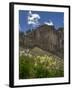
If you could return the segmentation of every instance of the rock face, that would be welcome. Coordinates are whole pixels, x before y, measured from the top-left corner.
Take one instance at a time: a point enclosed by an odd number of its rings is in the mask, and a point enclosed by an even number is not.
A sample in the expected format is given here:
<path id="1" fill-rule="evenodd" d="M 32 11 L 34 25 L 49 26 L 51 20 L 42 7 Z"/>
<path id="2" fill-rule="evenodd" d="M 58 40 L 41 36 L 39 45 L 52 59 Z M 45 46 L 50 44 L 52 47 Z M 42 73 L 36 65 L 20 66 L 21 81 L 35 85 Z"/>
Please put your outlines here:
<path id="1" fill-rule="evenodd" d="M 54 26 L 43 25 L 39 27 L 32 31 L 27 33 L 27 35 L 23 35 L 25 34 L 22 35 L 24 36 L 20 35 L 20 43 L 19 41 L 21 47 L 22 46 L 24 48 L 31 48 L 35 47 L 35 46 L 40 48 L 46 51 L 48 51 L 62 58 L 63 58 L 64 54 L 64 29 L 63 28 L 59 28 L 59 30 L 56 30 L 55 31 Z"/>

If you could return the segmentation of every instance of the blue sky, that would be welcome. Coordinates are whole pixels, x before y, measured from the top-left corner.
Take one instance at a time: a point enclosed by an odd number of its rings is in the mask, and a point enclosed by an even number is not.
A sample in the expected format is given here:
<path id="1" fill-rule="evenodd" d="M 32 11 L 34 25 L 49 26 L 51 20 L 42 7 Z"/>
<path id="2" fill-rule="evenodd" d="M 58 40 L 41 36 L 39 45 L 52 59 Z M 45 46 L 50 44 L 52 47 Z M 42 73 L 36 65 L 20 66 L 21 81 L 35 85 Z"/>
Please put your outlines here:
<path id="1" fill-rule="evenodd" d="M 48 22 L 50 19 L 52 21 L 55 27 L 55 28 L 64 27 L 64 13 L 62 12 L 51 12 L 37 11 L 32 11 L 32 13 L 35 13 L 39 15 L 40 17 L 39 22 L 40 24 L 44 24 L 44 22 Z M 19 13 L 19 25 L 20 31 L 23 31 L 24 32 L 31 28 L 31 25 L 28 24 L 28 19 L 27 21 L 28 17 L 29 11 L 24 10 L 20 10 Z"/>

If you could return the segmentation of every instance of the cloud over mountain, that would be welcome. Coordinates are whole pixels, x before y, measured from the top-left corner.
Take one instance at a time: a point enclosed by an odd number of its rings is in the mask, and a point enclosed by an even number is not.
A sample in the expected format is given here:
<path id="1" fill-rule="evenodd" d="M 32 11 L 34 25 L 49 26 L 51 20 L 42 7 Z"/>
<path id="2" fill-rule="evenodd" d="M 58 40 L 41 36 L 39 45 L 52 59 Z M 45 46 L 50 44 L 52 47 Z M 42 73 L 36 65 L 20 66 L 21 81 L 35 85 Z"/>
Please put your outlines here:
<path id="1" fill-rule="evenodd" d="M 49 26 L 54 26 L 53 22 L 50 20 L 47 22 L 45 22 L 43 23 Z"/>
<path id="2" fill-rule="evenodd" d="M 28 24 L 31 25 L 35 26 L 39 25 L 39 23 L 40 15 L 36 13 L 31 13 L 33 12 L 29 11 L 28 20 Z"/>

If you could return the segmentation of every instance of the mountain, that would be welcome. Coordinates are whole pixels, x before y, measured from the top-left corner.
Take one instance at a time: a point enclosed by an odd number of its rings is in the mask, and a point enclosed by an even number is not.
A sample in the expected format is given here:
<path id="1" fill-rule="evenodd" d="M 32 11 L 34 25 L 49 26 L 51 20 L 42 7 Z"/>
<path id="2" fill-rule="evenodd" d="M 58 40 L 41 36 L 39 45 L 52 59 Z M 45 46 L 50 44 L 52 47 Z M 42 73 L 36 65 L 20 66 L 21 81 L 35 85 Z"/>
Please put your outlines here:
<path id="1" fill-rule="evenodd" d="M 63 58 L 64 54 L 64 28 L 60 28 L 57 30 L 53 27 L 55 26 L 49 26 L 45 24 L 43 25 L 42 25 L 31 31 L 29 29 L 29 33 L 28 30 L 26 34 L 25 34 L 21 32 L 20 31 L 19 37 L 19 41 L 20 47 L 24 48 L 28 48 L 31 49 L 35 47 L 38 47 L 45 51 L 51 52 L 52 53 L 62 58 Z"/>

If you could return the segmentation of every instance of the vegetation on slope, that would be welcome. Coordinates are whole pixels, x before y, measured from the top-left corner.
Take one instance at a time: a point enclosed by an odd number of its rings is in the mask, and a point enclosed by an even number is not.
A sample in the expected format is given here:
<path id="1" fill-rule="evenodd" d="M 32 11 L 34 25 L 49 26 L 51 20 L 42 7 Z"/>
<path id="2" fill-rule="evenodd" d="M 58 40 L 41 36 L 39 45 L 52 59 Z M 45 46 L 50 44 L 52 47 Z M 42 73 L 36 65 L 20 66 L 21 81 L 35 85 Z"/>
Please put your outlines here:
<path id="1" fill-rule="evenodd" d="M 64 64 L 63 59 L 60 58 L 50 53 L 46 52 L 39 48 L 35 47 L 34 49 L 30 50 L 31 51 L 27 54 L 26 55 L 24 54 L 19 57 L 19 78 L 21 79 L 25 79 L 40 78 L 48 78 L 59 77 L 63 77 L 64 75 Z"/>

